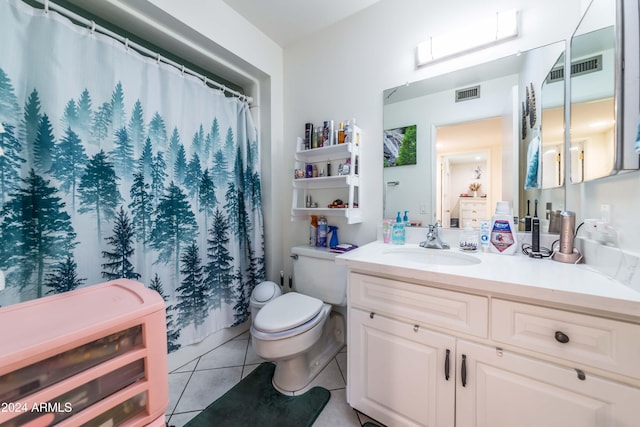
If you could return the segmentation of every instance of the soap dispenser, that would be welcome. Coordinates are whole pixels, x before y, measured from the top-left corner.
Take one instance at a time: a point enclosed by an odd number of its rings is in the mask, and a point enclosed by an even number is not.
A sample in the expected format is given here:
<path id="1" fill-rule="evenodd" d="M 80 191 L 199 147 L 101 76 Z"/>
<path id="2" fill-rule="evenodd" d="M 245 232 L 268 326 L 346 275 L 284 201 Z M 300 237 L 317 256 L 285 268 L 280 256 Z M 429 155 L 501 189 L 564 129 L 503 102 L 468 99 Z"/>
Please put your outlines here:
<path id="1" fill-rule="evenodd" d="M 405 210 L 403 220 L 405 227 L 410 227 L 411 225 L 411 223 L 408 217 L 408 210 Z"/>
<path id="2" fill-rule="evenodd" d="M 401 217 L 400 210 L 397 214 L 396 221 L 392 227 L 392 243 L 398 245 L 405 245 L 405 226 L 403 221 Z"/>

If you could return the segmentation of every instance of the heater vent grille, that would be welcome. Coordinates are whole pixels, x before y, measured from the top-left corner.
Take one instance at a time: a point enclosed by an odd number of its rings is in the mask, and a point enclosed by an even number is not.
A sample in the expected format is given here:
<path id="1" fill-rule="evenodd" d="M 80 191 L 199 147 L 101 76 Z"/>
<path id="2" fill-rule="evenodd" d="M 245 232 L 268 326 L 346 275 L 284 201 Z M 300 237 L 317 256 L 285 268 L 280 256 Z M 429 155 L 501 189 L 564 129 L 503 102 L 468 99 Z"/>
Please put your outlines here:
<path id="1" fill-rule="evenodd" d="M 602 55 L 598 55 L 593 57 L 588 58 L 572 63 L 571 68 L 571 75 L 574 77 L 595 72 L 601 71 L 603 67 L 602 62 Z M 563 67 L 561 67 L 551 70 L 545 82 L 550 83 L 563 80 L 565 76 Z"/>
<path id="2" fill-rule="evenodd" d="M 455 102 L 469 101 L 468 100 L 480 98 L 480 85 L 475 86 L 471 87 L 455 90 Z"/>

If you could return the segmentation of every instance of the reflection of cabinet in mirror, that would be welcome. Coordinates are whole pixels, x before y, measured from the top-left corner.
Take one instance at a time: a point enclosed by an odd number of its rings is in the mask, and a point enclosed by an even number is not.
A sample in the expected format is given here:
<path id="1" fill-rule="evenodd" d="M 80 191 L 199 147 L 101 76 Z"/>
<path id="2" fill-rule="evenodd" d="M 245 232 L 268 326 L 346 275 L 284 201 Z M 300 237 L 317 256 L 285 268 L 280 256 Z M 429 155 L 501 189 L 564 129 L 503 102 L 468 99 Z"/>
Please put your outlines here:
<path id="1" fill-rule="evenodd" d="M 460 198 L 459 203 L 460 207 L 459 211 L 460 219 L 460 228 L 465 227 L 467 223 L 470 223 L 475 230 L 479 229 L 481 220 L 489 219 L 487 202 L 486 198 Z"/>

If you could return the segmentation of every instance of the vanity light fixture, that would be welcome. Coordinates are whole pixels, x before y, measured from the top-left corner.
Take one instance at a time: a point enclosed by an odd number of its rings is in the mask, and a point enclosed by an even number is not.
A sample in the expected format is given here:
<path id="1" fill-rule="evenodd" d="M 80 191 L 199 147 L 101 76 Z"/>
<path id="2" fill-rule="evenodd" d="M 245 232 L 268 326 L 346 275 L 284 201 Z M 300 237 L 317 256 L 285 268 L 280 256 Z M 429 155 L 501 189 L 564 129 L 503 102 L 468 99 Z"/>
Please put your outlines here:
<path id="1" fill-rule="evenodd" d="M 518 19 L 518 11 L 514 9 L 506 12 L 497 12 L 491 16 L 478 18 L 472 23 L 466 23 L 458 33 L 450 33 L 439 36 L 433 36 L 419 44 L 416 49 L 416 66 L 419 67 L 435 61 L 455 56 L 495 44 L 517 37 L 519 32 Z"/>

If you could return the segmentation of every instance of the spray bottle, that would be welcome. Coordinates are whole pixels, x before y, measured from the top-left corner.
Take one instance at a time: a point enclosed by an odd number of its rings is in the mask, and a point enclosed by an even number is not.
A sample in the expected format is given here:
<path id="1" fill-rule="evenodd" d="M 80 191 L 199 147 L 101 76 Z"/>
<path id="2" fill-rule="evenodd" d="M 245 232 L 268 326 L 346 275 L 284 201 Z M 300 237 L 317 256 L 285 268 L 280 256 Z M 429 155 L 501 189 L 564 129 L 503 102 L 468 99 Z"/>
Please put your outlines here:
<path id="1" fill-rule="evenodd" d="M 321 215 L 318 219 L 317 238 L 317 246 L 320 247 L 326 247 L 327 245 L 327 221 L 325 217 Z"/>
<path id="2" fill-rule="evenodd" d="M 330 225 L 329 227 L 328 225 L 329 230 L 328 233 L 331 233 L 331 236 L 329 244 L 329 248 L 335 248 L 339 244 L 337 231 L 339 227 Z"/>

